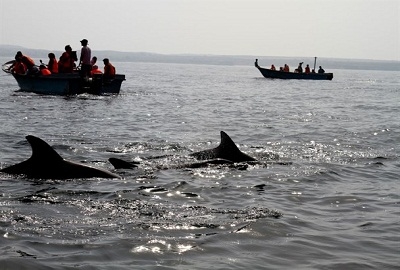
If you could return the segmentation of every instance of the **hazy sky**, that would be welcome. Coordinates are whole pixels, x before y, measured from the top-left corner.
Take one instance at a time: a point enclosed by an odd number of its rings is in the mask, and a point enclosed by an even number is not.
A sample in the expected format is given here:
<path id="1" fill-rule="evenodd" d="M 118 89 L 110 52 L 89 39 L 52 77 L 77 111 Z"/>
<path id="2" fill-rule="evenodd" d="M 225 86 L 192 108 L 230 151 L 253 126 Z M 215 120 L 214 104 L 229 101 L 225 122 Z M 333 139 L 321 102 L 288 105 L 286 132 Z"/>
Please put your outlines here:
<path id="1" fill-rule="evenodd" d="M 276 56 L 290 56 L 351 58 L 393 60 L 400 60 L 400 0 L 107 0 L 0 0 L 0 44 L 20 45 L 26 47 L 53 50 L 63 50 L 65 45 L 70 44 L 74 50 L 80 49 L 80 40 L 86 37 L 92 50 L 107 50 L 172 54 L 188 53 L 193 54 Z"/>

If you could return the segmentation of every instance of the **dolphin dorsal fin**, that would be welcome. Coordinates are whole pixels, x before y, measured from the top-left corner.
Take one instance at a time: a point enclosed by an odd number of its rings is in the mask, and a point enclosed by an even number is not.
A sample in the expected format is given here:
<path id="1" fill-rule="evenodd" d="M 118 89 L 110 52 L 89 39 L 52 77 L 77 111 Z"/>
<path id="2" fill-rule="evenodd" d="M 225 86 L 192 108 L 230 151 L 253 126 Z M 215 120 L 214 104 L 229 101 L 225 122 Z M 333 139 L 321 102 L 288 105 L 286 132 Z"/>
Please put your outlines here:
<path id="1" fill-rule="evenodd" d="M 32 154 L 31 159 L 41 161 L 52 162 L 62 161 L 63 159 L 51 146 L 41 139 L 37 137 L 30 135 L 26 136 L 26 138 L 30 144 L 32 149 Z"/>
<path id="2" fill-rule="evenodd" d="M 219 147 L 225 149 L 229 149 L 235 151 L 240 151 L 236 145 L 230 137 L 223 131 L 220 132 L 221 137 L 221 141 Z"/>

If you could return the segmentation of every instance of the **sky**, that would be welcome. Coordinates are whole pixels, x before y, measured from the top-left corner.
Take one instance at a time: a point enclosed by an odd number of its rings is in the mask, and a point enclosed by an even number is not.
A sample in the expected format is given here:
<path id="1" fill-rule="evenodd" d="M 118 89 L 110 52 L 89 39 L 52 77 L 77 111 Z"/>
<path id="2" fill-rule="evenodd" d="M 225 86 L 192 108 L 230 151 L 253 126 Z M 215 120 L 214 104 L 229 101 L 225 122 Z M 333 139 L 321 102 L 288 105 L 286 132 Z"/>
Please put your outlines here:
<path id="1" fill-rule="evenodd" d="M 107 0 L 0 0 L 0 45 L 17 45 L 30 48 L 62 51 L 68 43 L 75 50 L 79 50 L 81 46 L 79 41 L 84 38 L 88 39 L 91 50 L 107 50 L 131 52 L 145 52 L 167 54 L 247 55 L 256 56 L 317 57 L 386 60 L 400 60 L 400 0 Z"/>

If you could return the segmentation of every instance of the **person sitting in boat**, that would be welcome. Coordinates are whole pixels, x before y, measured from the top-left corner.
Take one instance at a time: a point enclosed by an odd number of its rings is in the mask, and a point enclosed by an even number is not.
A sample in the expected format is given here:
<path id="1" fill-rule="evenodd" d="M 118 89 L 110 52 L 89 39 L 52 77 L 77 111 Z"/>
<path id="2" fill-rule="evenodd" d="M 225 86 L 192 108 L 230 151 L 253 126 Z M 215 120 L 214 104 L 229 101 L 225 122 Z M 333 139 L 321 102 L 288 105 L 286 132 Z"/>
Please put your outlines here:
<path id="1" fill-rule="evenodd" d="M 285 72 L 290 72 L 289 66 L 286 64 L 285 63 L 283 70 Z"/>
<path id="2" fill-rule="evenodd" d="M 43 64 L 41 64 L 39 68 L 40 69 L 39 73 L 40 75 L 45 76 L 51 75 L 51 71 Z"/>
<path id="3" fill-rule="evenodd" d="M 57 61 L 54 53 L 50 53 L 48 54 L 49 60 L 48 64 L 47 66 L 51 73 L 53 74 L 57 74 L 58 72 L 58 63 Z"/>
<path id="4" fill-rule="evenodd" d="M 75 65 L 74 61 L 75 61 L 73 54 L 72 49 L 70 45 L 66 45 L 65 47 L 65 51 L 61 56 L 58 63 L 58 67 L 59 73 L 72 73 Z"/>
<path id="5" fill-rule="evenodd" d="M 295 69 L 295 72 L 299 73 L 303 73 L 303 69 L 302 66 L 303 62 L 300 62 L 297 69 Z"/>
<path id="6" fill-rule="evenodd" d="M 308 74 L 310 73 L 310 68 L 308 64 L 307 64 L 305 68 L 305 73 Z"/>
<path id="7" fill-rule="evenodd" d="M 272 64 L 270 69 L 275 71 L 276 69 L 277 68 L 273 65 L 275 64 Z"/>
<path id="8" fill-rule="evenodd" d="M 325 71 L 320 65 L 319 68 L 318 73 L 322 73 L 320 74 L 325 73 Z"/>
<path id="9" fill-rule="evenodd" d="M 10 67 L 11 71 L 12 72 L 16 74 L 25 75 L 27 71 L 27 68 L 25 64 L 23 63 L 21 58 L 16 56 L 15 55 L 15 60 L 14 64 Z"/>
<path id="10" fill-rule="evenodd" d="M 24 55 L 23 55 L 21 51 L 18 51 L 16 55 L 16 58 L 20 58 L 23 64 L 26 66 L 27 70 L 27 74 L 36 74 L 38 71 L 37 67 L 35 64 L 34 60 L 28 56 Z"/>
<path id="11" fill-rule="evenodd" d="M 91 76 L 93 76 L 95 74 L 101 74 L 103 73 L 99 68 L 97 65 L 93 65 L 92 68 L 91 72 Z"/>
<path id="12" fill-rule="evenodd" d="M 91 66 L 93 67 L 96 63 L 97 61 L 97 57 L 95 56 L 93 56 L 90 62 Z"/>
<path id="13" fill-rule="evenodd" d="M 108 58 L 104 58 L 106 59 L 103 59 L 104 67 L 104 79 L 107 80 L 113 79 L 115 77 L 116 71 L 115 67 L 110 63 Z"/>

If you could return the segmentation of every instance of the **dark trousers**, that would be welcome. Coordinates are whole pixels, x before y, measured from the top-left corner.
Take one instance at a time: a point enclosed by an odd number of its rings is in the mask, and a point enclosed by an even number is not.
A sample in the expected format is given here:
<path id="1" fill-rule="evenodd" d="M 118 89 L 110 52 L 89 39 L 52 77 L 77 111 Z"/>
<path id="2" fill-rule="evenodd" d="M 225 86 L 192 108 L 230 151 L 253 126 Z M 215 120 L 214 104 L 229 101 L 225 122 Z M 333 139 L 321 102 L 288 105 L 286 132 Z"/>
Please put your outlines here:
<path id="1" fill-rule="evenodd" d="M 83 77 L 89 77 L 91 76 L 91 72 L 92 66 L 89 64 L 90 65 L 84 64 L 81 65 L 80 76 Z"/>

